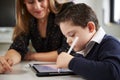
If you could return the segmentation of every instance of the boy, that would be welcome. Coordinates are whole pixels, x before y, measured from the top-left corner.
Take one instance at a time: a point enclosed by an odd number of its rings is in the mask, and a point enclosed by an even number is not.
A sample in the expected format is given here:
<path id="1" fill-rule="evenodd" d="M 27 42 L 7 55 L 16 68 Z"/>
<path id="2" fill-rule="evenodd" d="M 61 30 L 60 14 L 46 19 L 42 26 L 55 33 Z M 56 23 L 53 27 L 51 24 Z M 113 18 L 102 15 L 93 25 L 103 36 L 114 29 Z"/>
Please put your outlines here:
<path id="1" fill-rule="evenodd" d="M 88 80 L 120 80 L 120 42 L 111 36 L 107 35 L 102 28 L 102 27 L 99 26 L 97 17 L 96 16 L 93 10 L 87 5 L 83 3 L 79 4 L 78 4 L 71 6 L 62 12 L 58 14 L 56 20 L 59 25 L 62 32 L 65 36 L 67 38 L 67 42 L 70 46 L 76 36 L 77 37 L 80 39 L 77 42 L 77 43 L 74 48 L 75 53 L 74 56 L 70 55 L 65 52 L 63 52 L 58 56 L 56 64 L 57 64 L 58 68 L 67 68 L 71 69 L 74 73 L 79 75 L 85 79 Z"/>

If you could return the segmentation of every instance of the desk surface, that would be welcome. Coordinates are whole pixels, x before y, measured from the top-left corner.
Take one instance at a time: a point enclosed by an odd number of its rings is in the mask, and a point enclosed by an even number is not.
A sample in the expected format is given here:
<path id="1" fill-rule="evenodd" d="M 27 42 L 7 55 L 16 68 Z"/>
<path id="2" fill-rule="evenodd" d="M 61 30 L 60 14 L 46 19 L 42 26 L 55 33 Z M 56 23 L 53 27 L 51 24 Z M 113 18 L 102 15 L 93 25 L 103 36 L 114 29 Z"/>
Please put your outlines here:
<path id="1" fill-rule="evenodd" d="M 28 64 L 32 64 L 37 62 L 31 61 L 33 62 L 22 62 L 13 66 L 13 71 L 9 73 L 4 74 L 0 74 L 0 80 L 49 80 L 47 79 L 52 80 L 84 80 L 78 76 L 73 75 L 63 76 L 58 76 L 44 77 L 38 77 L 36 76 L 34 71 L 30 68 Z M 38 62 L 41 64 L 45 64 L 48 62 L 44 63 L 46 62 Z"/>

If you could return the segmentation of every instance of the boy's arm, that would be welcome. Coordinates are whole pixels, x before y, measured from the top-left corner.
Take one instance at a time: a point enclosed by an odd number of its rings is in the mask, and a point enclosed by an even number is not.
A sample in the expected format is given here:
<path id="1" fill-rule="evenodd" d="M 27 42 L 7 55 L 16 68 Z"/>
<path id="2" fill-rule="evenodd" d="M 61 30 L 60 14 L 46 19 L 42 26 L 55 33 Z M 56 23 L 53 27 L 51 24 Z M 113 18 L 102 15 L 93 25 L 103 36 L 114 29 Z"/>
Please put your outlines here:
<path id="1" fill-rule="evenodd" d="M 90 80 L 115 80 L 116 77 L 117 78 L 119 77 L 120 80 L 119 74 L 120 70 L 119 68 L 120 64 L 116 63 L 118 62 L 120 61 L 118 61 L 114 63 L 114 59 L 111 59 L 109 61 L 109 58 L 107 62 L 107 60 L 103 61 L 105 60 L 101 61 L 97 61 L 86 59 L 83 57 L 76 57 L 72 59 L 69 64 L 69 68 L 74 72 L 82 77 L 87 79 Z M 113 62 L 111 61 L 113 60 Z M 119 79 L 116 79 L 117 80 Z"/>

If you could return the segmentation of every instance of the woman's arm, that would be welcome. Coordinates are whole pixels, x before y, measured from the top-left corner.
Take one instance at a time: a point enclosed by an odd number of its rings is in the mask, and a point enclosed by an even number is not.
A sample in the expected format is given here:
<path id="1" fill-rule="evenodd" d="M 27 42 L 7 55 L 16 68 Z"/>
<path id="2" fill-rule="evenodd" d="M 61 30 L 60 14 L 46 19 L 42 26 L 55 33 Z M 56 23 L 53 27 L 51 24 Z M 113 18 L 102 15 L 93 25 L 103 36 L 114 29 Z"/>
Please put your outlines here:
<path id="1" fill-rule="evenodd" d="M 58 52 L 56 51 L 50 51 L 52 52 L 47 52 L 33 53 L 27 53 L 26 57 L 25 55 L 25 60 L 31 60 L 42 61 L 46 61 L 55 62 L 57 58 L 58 54 Z"/>
<path id="2" fill-rule="evenodd" d="M 21 57 L 20 53 L 19 53 L 15 50 L 14 49 L 10 49 L 10 51 L 9 49 L 5 55 L 5 57 L 6 57 L 12 60 L 13 64 L 16 64 L 20 62 L 21 61 Z"/>
<path id="3" fill-rule="evenodd" d="M 21 57 L 19 53 L 13 49 L 9 49 L 11 50 L 8 50 L 6 54 L 4 55 L 6 56 L 0 56 L 0 73 L 2 73 L 11 72 L 12 70 L 12 66 L 15 64 L 20 62 L 21 61 Z"/>

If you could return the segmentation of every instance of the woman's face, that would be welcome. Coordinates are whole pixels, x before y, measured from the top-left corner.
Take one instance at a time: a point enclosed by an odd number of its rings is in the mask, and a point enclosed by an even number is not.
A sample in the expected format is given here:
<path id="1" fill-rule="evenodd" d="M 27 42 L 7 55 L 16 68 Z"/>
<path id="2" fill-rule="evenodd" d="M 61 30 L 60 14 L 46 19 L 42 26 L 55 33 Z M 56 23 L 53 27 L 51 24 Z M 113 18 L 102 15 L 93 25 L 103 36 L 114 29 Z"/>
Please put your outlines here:
<path id="1" fill-rule="evenodd" d="M 25 0 L 25 2 L 24 2 L 29 13 L 33 16 L 38 19 L 43 19 L 47 17 L 49 13 L 50 9 L 49 11 L 49 3 L 48 2 L 50 1 L 46 0 Z"/>

